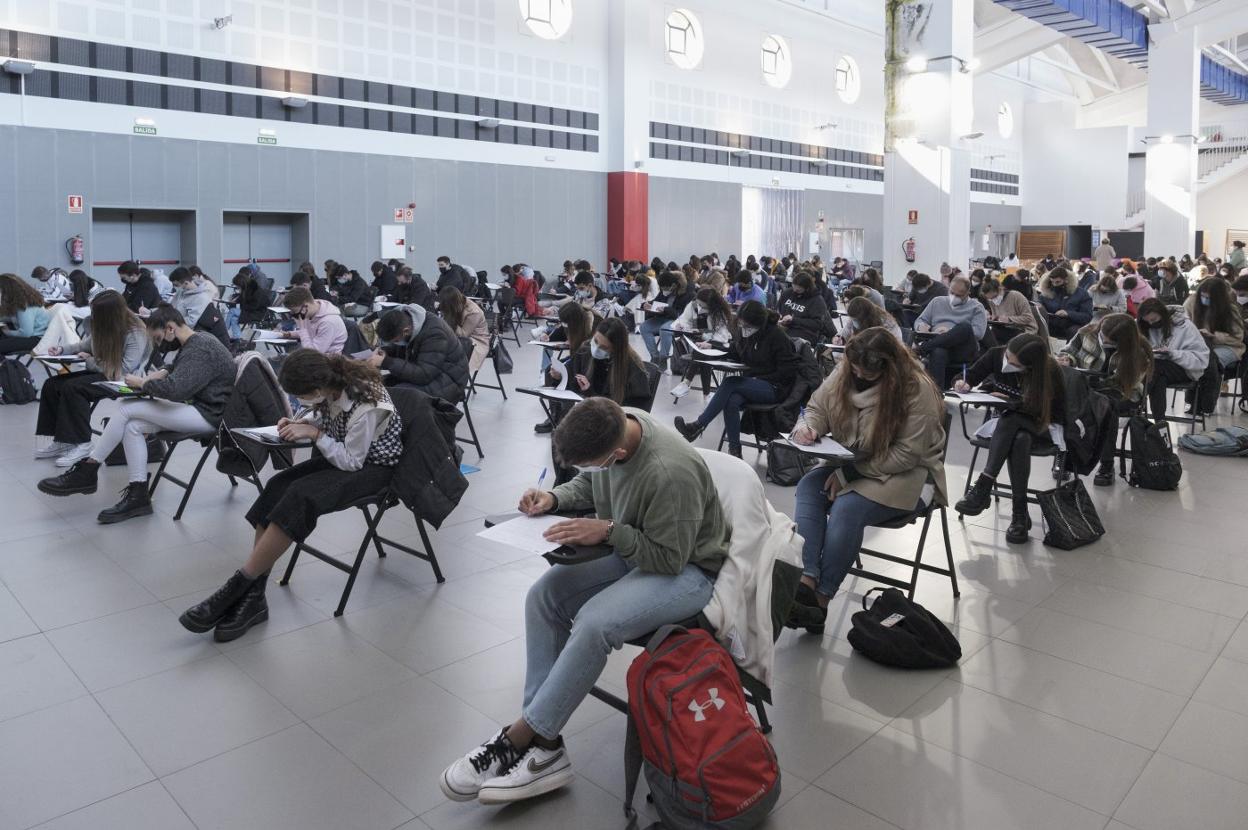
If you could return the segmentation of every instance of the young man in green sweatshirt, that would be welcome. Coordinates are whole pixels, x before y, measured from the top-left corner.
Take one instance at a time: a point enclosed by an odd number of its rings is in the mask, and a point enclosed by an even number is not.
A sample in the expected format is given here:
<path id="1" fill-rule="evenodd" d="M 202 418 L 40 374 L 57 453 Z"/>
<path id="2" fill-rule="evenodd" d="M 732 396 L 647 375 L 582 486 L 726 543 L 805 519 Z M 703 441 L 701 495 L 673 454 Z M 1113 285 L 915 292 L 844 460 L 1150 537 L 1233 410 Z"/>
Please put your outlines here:
<path id="1" fill-rule="evenodd" d="M 601 396 L 580 402 L 553 433 L 557 458 L 580 471 L 575 479 L 550 491 L 529 490 L 522 495 L 518 509 L 532 516 L 559 511 L 594 510 L 596 517 L 562 521 L 546 531 L 547 540 L 567 545 L 609 545 L 613 554 L 585 564 L 552 566 L 529 590 L 525 610 L 527 666 L 522 716 L 443 771 L 440 783 L 445 796 L 453 800 L 500 804 L 526 799 L 563 787 L 574 778 L 560 732 L 600 676 L 611 651 L 658 628 L 696 615 L 710 600 L 716 575 L 728 551 L 730 533 L 711 474 L 700 454 L 678 435 L 639 410 L 625 408 Z"/>

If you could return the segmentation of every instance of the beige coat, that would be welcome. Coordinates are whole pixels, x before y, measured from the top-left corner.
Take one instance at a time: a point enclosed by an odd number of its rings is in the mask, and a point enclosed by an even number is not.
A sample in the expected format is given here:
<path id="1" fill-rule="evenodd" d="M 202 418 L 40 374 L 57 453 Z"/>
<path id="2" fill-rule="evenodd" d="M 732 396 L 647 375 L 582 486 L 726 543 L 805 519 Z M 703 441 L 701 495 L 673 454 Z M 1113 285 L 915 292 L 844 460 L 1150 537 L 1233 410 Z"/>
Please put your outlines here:
<path id="1" fill-rule="evenodd" d="M 1240 306 L 1232 305 L 1231 332 L 1212 332 L 1211 346 L 1220 346 L 1228 348 L 1234 353 L 1237 360 L 1243 358 L 1246 348 L 1244 337 L 1245 329 Z M 1198 290 L 1193 290 L 1184 305 L 1189 320 L 1195 321 L 1196 307 L 1199 295 Z"/>
<path id="2" fill-rule="evenodd" d="M 989 303 L 989 316 L 990 320 L 1015 326 L 1030 334 L 1037 334 L 1038 326 L 1032 306 L 1020 292 L 1011 290 L 1003 290 L 1003 298 L 1000 305 Z"/>
<path id="3" fill-rule="evenodd" d="M 845 488 L 878 503 L 901 510 L 914 510 L 924 487 L 930 478 L 935 487 L 937 504 L 947 504 L 944 468 L 941 458 L 945 437 L 942 421 L 944 414 L 943 400 L 930 386 L 916 384 L 907 397 L 907 416 L 895 441 L 882 456 L 853 464 L 860 477 L 848 482 L 843 470 L 837 474 Z M 857 411 L 857 417 L 848 430 L 833 431 L 829 416 L 832 407 L 834 382 L 841 372 L 849 371 L 843 360 L 812 396 L 805 411 L 804 423 L 820 435 L 828 435 L 848 448 L 861 452 L 869 433 L 879 400 L 879 387 L 851 394 L 851 400 Z"/>
<path id="4" fill-rule="evenodd" d="M 472 350 L 469 356 L 469 366 L 470 372 L 476 372 L 483 364 L 488 354 L 490 339 L 489 331 L 483 310 L 473 300 L 465 298 L 465 313 L 463 323 L 454 330 L 457 337 L 470 339 L 472 343 Z"/>

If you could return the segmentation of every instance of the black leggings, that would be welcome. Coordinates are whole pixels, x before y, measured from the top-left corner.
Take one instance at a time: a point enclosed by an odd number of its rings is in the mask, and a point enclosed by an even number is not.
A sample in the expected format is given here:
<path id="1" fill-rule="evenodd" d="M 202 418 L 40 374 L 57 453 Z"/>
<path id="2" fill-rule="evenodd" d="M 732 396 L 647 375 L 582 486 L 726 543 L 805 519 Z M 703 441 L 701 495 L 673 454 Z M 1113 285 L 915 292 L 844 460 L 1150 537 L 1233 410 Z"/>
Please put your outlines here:
<path id="1" fill-rule="evenodd" d="M 51 436 L 57 443 L 82 444 L 91 441 L 90 420 L 92 402 L 108 396 L 109 392 L 93 384 L 107 379 L 102 373 L 93 371 L 82 371 L 50 377 L 46 380 L 41 389 L 36 435 Z"/>
<path id="2" fill-rule="evenodd" d="M 996 479 L 1002 468 L 1008 464 L 1008 471 L 1014 511 L 1020 512 L 1027 510 L 1027 490 L 1031 467 L 1031 457 L 1033 449 L 1052 444 L 1047 429 L 1041 429 L 1035 419 L 1023 414 L 1010 412 L 1000 418 L 992 437 L 984 470 L 984 474 Z"/>
<path id="3" fill-rule="evenodd" d="M 1159 423 L 1165 419 L 1168 408 L 1167 391 L 1170 386 L 1191 383 L 1192 379 L 1186 370 L 1173 361 L 1161 359 L 1155 361 L 1153 371 L 1152 379 L 1148 388 L 1148 394 L 1150 411 L 1154 420 Z"/>

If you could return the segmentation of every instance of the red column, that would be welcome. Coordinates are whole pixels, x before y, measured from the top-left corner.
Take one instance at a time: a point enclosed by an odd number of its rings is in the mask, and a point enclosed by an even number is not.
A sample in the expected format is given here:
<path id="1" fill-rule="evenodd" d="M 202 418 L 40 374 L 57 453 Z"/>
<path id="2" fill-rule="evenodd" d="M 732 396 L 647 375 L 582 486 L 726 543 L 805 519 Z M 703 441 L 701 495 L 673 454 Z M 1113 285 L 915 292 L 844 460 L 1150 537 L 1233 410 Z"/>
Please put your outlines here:
<path id="1" fill-rule="evenodd" d="M 648 246 L 648 174 L 632 172 L 608 172 L 608 256 L 621 261 L 628 260 L 647 261 L 649 257 Z"/>

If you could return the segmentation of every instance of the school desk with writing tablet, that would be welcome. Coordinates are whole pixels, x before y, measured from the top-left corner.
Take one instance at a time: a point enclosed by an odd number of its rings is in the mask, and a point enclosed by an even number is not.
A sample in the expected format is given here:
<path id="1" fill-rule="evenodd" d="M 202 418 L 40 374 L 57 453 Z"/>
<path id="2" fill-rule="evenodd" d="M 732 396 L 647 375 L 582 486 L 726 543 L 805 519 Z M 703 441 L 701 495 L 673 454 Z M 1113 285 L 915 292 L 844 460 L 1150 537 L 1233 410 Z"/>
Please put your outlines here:
<path id="1" fill-rule="evenodd" d="M 85 364 L 85 360 L 77 356 L 77 354 L 63 355 L 33 354 L 34 359 L 42 363 L 63 366 L 71 366 L 79 364 Z"/>
<path id="2" fill-rule="evenodd" d="M 814 443 L 806 445 L 798 443 L 791 438 L 791 433 L 781 433 L 781 437 L 773 442 L 793 449 L 799 452 L 824 459 L 848 462 L 855 460 L 858 456 L 855 452 L 828 436 L 821 436 Z"/>
<path id="3" fill-rule="evenodd" d="M 540 551 L 540 555 L 551 564 L 575 565 L 590 562 L 611 555 L 614 549 L 607 545 L 577 546 L 567 545 L 551 546 L 543 541 L 536 546 L 551 549 Z M 518 539 L 524 539 L 526 534 L 518 532 L 514 534 L 505 532 L 498 538 L 489 536 L 491 530 L 502 528 L 514 521 L 529 518 L 517 511 L 485 517 L 484 524 L 487 530 L 477 535 L 504 544 L 512 544 L 509 540 L 513 535 Z M 551 514 L 531 521 L 548 527 L 552 518 L 561 521 L 574 518 L 593 517 L 593 512 L 581 515 L 566 513 Z M 527 550 L 527 544 L 521 547 Z M 548 520 L 544 524 L 541 519 Z"/>
<path id="4" fill-rule="evenodd" d="M 229 431 L 238 437 L 261 444 L 267 448 L 276 449 L 285 448 L 290 449 L 313 446 L 313 442 L 307 438 L 297 441 L 289 441 L 279 436 L 277 425 L 263 427 L 241 428 L 233 428 Z"/>
<path id="5" fill-rule="evenodd" d="M 151 396 L 140 389 L 135 389 L 123 383 L 115 381 L 97 381 L 92 384 L 105 390 L 111 398 L 143 398 L 157 400 Z"/>
<path id="6" fill-rule="evenodd" d="M 1015 399 L 1002 398 L 990 393 L 979 391 L 972 391 L 963 393 L 947 390 L 944 395 L 961 403 L 970 406 L 982 406 L 1004 408 L 1013 408 L 1017 403 Z"/>
<path id="7" fill-rule="evenodd" d="M 583 400 L 583 396 L 572 390 L 547 387 L 518 387 L 514 390 L 518 393 L 525 394 L 537 397 L 546 415 L 552 422 L 556 420 L 551 407 L 553 403 L 560 402 L 567 404 L 574 404 Z"/>

